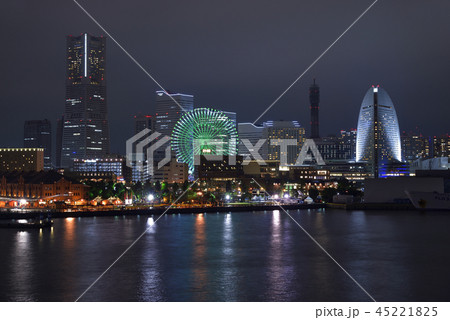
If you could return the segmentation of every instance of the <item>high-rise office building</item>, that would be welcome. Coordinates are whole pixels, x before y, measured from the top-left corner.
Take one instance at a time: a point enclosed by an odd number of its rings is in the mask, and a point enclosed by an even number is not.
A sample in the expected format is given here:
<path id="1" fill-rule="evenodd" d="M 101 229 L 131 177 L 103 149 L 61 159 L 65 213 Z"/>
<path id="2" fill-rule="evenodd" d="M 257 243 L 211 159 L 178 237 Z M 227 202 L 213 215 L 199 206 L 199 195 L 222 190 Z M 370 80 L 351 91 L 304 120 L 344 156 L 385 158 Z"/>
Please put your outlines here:
<path id="1" fill-rule="evenodd" d="M 320 93 L 320 89 L 318 85 L 316 83 L 314 78 L 313 83 L 309 89 L 310 110 L 311 114 L 311 120 L 310 124 L 311 130 L 310 136 L 313 140 L 320 137 L 319 126 L 319 111 Z"/>
<path id="2" fill-rule="evenodd" d="M 233 120 L 233 122 L 237 129 L 237 116 L 235 112 L 223 111 L 222 111 L 232 122 Z"/>
<path id="3" fill-rule="evenodd" d="M 156 91 L 155 126 L 155 131 L 162 134 L 162 136 L 157 138 L 155 142 L 164 136 L 171 137 L 174 128 L 176 124 L 185 113 L 194 110 L 194 96 L 189 94 L 175 93 L 168 91 Z M 153 155 L 154 165 L 155 165 L 165 158 L 165 144 L 154 151 Z M 155 167 L 153 170 L 153 175 L 150 179 L 157 180 L 164 180 L 164 170 Z M 175 152 L 171 152 L 172 159 L 175 159 Z"/>
<path id="4" fill-rule="evenodd" d="M 374 177 L 382 176 L 379 169 L 388 164 L 402 161 L 400 133 L 398 121 L 393 102 L 386 91 L 378 86 L 372 86 L 367 92 L 363 100 L 360 111 L 357 131 L 356 162 L 367 161 L 372 167 Z"/>
<path id="5" fill-rule="evenodd" d="M 175 125 L 185 112 L 192 111 L 194 106 L 194 95 L 167 92 L 160 90 L 156 92 L 156 107 L 154 116 L 135 116 L 134 130 L 135 136 L 132 144 L 135 151 L 131 154 L 127 154 L 128 162 L 132 167 L 132 181 L 164 180 L 165 173 L 164 168 L 149 168 L 148 150 L 152 145 L 165 136 L 171 137 Z M 155 167 L 165 156 L 166 143 L 155 150 L 152 154 L 152 162 Z M 152 133 L 157 133 L 162 134 L 151 141 L 150 137 Z M 151 132 L 141 132 L 145 129 L 149 129 Z M 171 155 L 174 160 L 174 151 Z M 154 173 L 151 177 L 149 172 Z"/>
<path id="6" fill-rule="evenodd" d="M 188 112 L 193 110 L 194 106 L 194 96 L 187 94 L 175 93 L 160 91 L 156 91 L 157 96 L 156 98 L 155 121 L 155 130 L 160 133 L 166 136 L 170 137 L 175 126 L 175 125 L 184 113 Z"/>
<path id="7" fill-rule="evenodd" d="M 238 155 L 245 156 L 249 156 L 253 152 L 262 152 L 264 146 L 262 146 L 257 150 L 253 147 L 248 148 L 243 142 L 243 140 L 248 140 L 252 146 L 255 146 L 262 137 L 263 133 L 263 126 L 257 126 L 251 123 L 238 123 L 237 129 L 238 129 L 239 144 L 238 145 Z"/>
<path id="8" fill-rule="evenodd" d="M 302 147 L 306 139 L 305 136 L 305 129 L 296 121 L 268 121 L 263 123 L 263 139 L 267 139 L 267 142 L 264 147 L 263 154 L 263 158 L 269 160 L 282 160 L 284 156 L 288 165 L 295 164 L 297 160 Z M 280 145 L 289 141 L 287 140 L 295 140 L 295 144 L 288 145 L 285 151 Z"/>
<path id="9" fill-rule="evenodd" d="M 144 182 L 150 178 L 147 171 L 147 151 L 153 142 L 149 140 L 151 135 L 154 131 L 154 123 L 155 117 L 151 115 L 135 115 L 134 118 L 134 136 L 132 144 L 134 148 L 132 149 L 134 150 L 131 154 L 127 154 L 128 162 L 131 167 L 132 171 L 132 181 L 136 182 L 139 181 Z M 143 131 L 147 129 L 151 131 L 145 132 Z"/>
<path id="10" fill-rule="evenodd" d="M 143 130 L 145 129 L 149 129 L 151 131 L 155 130 L 154 129 L 154 116 L 150 115 L 138 115 L 134 116 L 134 133 L 137 134 Z"/>
<path id="11" fill-rule="evenodd" d="M 448 134 L 443 134 L 445 135 L 437 136 L 432 136 L 427 139 L 425 148 L 426 150 L 426 157 L 429 158 L 446 157 L 450 157 L 450 135 Z"/>
<path id="12" fill-rule="evenodd" d="M 55 160 L 56 168 L 61 168 L 61 162 L 62 148 L 63 132 L 64 120 L 64 116 L 61 116 L 63 117 L 57 119 L 56 134 L 56 145 Z"/>
<path id="13" fill-rule="evenodd" d="M 423 158 L 427 156 L 427 144 L 427 139 L 420 133 L 416 130 L 407 132 L 405 131 L 401 132 L 402 155 L 402 159 L 406 162 L 411 163 L 420 158 Z"/>
<path id="14" fill-rule="evenodd" d="M 356 157 L 356 148 L 357 134 L 357 130 L 355 129 L 352 129 L 348 130 L 341 130 L 339 139 L 340 143 L 346 151 L 345 150 L 346 156 L 344 157 L 348 160 L 352 160 L 355 161 Z"/>
<path id="15" fill-rule="evenodd" d="M 33 120 L 25 121 L 24 126 L 24 148 L 44 148 L 44 170 L 52 170 L 52 137 L 51 122 L 46 119 L 44 120 Z"/>
<path id="16" fill-rule="evenodd" d="M 107 116 L 106 83 L 106 37 L 97 37 L 84 33 L 79 36 L 68 36 L 66 52 L 66 98 L 62 138 L 61 167 L 68 168 L 72 166 L 73 158 L 90 159 L 101 158 L 109 153 L 109 133 Z"/>
<path id="17" fill-rule="evenodd" d="M 349 154 L 348 145 L 342 143 L 340 137 L 333 135 L 328 135 L 330 136 L 320 138 L 315 141 L 317 147 L 322 157 L 327 163 L 331 161 L 342 160 L 349 160 Z"/>

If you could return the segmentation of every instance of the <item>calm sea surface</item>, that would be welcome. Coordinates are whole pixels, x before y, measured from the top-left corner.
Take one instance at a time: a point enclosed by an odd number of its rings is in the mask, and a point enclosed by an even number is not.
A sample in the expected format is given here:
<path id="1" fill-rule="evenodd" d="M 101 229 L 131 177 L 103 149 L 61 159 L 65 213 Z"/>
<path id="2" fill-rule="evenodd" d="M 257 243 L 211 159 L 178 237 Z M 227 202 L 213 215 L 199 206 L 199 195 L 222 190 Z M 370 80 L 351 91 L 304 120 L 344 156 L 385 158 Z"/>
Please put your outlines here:
<path id="1" fill-rule="evenodd" d="M 179 215 L 164 215 L 83 297 L 80 301 L 369 301 L 368 296 L 282 211 Z M 420 214 L 416 212 L 361 211 L 317 210 L 288 211 L 377 301 L 450 301 L 450 212 Z M 53 230 L 37 230 L 21 231 L 0 229 L 0 301 L 75 301 L 92 283 L 153 221 L 152 217 L 121 217 L 55 219 Z"/>

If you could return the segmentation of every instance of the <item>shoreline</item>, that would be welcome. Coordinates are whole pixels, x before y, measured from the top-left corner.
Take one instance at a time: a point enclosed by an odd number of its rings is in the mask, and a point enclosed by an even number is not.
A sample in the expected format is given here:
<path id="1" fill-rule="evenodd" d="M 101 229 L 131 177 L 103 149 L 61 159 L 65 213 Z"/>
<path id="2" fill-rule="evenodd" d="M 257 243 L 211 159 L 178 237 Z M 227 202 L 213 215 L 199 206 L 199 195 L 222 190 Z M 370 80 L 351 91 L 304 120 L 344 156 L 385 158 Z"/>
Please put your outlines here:
<path id="1" fill-rule="evenodd" d="M 166 214 L 183 214 L 206 213 L 222 213 L 246 211 L 257 211 L 278 210 L 281 208 L 277 205 L 240 205 L 236 206 L 203 207 L 181 208 L 170 208 L 168 211 L 166 207 L 140 208 L 132 209 L 126 208 L 91 211 L 87 210 L 83 211 L 62 211 L 48 209 L 36 210 L 24 212 L 13 212 L 9 211 L 5 212 L 0 212 L 0 220 L 21 219 L 27 219 L 38 218 L 43 213 L 45 214 L 50 213 L 52 218 L 85 217 L 120 216 L 136 216 L 140 215 L 149 216 L 162 214 L 167 210 Z M 413 205 L 409 204 L 381 203 L 357 203 L 349 204 L 327 203 L 316 203 L 312 204 L 281 204 L 285 210 L 326 209 L 326 208 L 335 209 L 346 211 L 361 210 L 382 210 L 405 211 L 411 211 L 420 212 Z"/>
<path id="2" fill-rule="evenodd" d="M 73 211 L 69 212 L 65 211 L 53 211 L 47 210 L 27 212 L 0 212 L 0 220 L 5 219 L 25 219 L 38 218 L 41 213 L 51 213 L 51 218 L 84 217 L 120 216 L 133 216 L 142 215 L 146 216 L 157 215 L 161 215 L 167 210 L 166 214 L 171 214 L 214 213 L 221 213 L 245 211 L 257 211 L 278 210 L 281 208 L 277 205 L 268 206 L 266 205 L 252 205 L 248 206 L 233 206 L 227 207 L 223 206 L 219 207 L 205 207 L 201 208 L 197 207 L 191 208 L 170 208 L 168 211 L 167 208 L 132 209 L 123 209 L 99 211 Z M 309 209 L 315 209 L 326 208 L 327 204 L 286 204 L 281 206 L 286 210 Z"/>

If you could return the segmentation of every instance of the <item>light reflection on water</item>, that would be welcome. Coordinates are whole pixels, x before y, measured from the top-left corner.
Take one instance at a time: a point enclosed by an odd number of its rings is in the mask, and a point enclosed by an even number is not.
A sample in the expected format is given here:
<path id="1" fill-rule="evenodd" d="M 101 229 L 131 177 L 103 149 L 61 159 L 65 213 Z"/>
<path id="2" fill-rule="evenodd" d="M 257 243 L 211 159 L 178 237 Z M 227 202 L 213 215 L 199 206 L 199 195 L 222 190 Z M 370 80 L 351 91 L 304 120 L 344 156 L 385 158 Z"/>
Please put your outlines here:
<path id="1" fill-rule="evenodd" d="M 235 252 L 233 233 L 233 229 L 232 216 L 229 212 L 224 216 L 223 225 L 222 254 L 221 262 L 222 260 L 221 270 L 219 278 L 220 286 L 224 290 L 221 294 L 221 300 L 232 301 L 238 301 L 237 296 L 237 279 L 236 260 L 234 256 Z"/>
<path id="2" fill-rule="evenodd" d="M 205 221 L 205 216 L 202 214 L 196 214 L 195 225 L 193 245 L 194 249 L 193 258 L 193 267 L 192 265 L 193 280 L 192 284 L 194 295 L 194 300 L 199 301 L 205 301 L 207 297 L 206 292 L 207 281 L 208 281 L 206 254 L 206 250 L 207 242 L 206 244 Z"/>
<path id="3" fill-rule="evenodd" d="M 53 230 L 31 230 L 27 231 L 3 230 L 0 234 L 0 301 L 73 301 L 143 232 L 151 226 L 142 238 L 93 288 L 85 297 L 85 301 L 368 301 L 367 297 L 303 232 L 283 211 L 277 211 L 216 214 L 170 215 L 155 222 L 153 217 L 56 219 Z M 293 211 L 289 213 L 348 271 L 377 299 L 391 301 L 448 300 L 447 288 L 450 284 L 450 255 L 447 250 L 442 250 L 442 245 L 450 242 L 450 236 L 446 228 L 450 221 L 449 215 L 418 215 L 414 213 L 403 213 L 319 210 Z"/>
<path id="4" fill-rule="evenodd" d="M 12 257 L 10 275 L 11 276 L 12 292 L 11 301 L 33 301 L 32 283 L 33 269 L 34 263 L 30 246 L 29 245 L 29 239 L 30 235 L 28 231 L 17 231 L 14 244 L 14 251 Z"/>

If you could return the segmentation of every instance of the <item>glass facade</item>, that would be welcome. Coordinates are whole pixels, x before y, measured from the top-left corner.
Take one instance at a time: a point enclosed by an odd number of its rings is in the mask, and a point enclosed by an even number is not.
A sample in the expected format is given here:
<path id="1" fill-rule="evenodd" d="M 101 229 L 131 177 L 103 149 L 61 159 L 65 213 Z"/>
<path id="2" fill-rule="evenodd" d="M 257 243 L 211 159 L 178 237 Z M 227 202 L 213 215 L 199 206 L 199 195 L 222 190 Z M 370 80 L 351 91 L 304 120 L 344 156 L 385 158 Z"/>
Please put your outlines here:
<path id="1" fill-rule="evenodd" d="M 66 100 L 62 135 L 61 158 L 61 168 L 71 168 L 73 159 L 78 158 L 88 159 L 102 157 L 109 153 L 109 132 L 107 116 L 106 89 L 105 71 L 106 61 L 106 39 L 102 37 L 96 37 L 85 33 L 78 36 L 68 36 L 66 57 L 67 61 L 66 78 Z"/>
<path id="2" fill-rule="evenodd" d="M 267 140 L 267 143 L 263 147 L 263 158 L 269 160 L 280 160 L 285 157 L 286 157 L 287 164 L 295 164 L 297 160 L 302 147 L 306 139 L 305 136 L 305 129 L 296 121 L 268 121 L 263 123 L 263 138 Z M 279 145 L 288 140 L 296 140 L 296 145 L 288 145 L 286 151 L 282 151 Z M 287 154 L 283 154 L 283 152 L 287 152 Z"/>
<path id="3" fill-rule="evenodd" d="M 25 121 L 24 128 L 24 148 L 44 148 L 44 170 L 50 170 L 53 168 L 52 161 L 52 135 L 51 122 L 46 119 L 44 120 L 33 120 Z"/>
<path id="4" fill-rule="evenodd" d="M 241 141 L 246 139 L 254 146 L 255 146 L 262 137 L 263 133 L 263 126 L 257 126 L 251 123 L 239 123 L 237 127 L 238 129 L 239 142 L 238 147 L 238 155 L 246 156 L 250 156 L 250 153 L 256 151 L 253 147 L 250 151 L 245 144 Z M 261 152 L 263 148 L 256 150 L 257 152 Z"/>
<path id="5" fill-rule="evenodd" d="M 364 98 L 361 107 L 359 116 L 357 132 L 356 157 L 356 162 L 365 161 L 378 165 L 378 164 L 398 161 L 402 162 L 400 133 L 398 121 L 395 109 L 391 99 L 385 90 L 374 86 L 369 89 Z"/>

